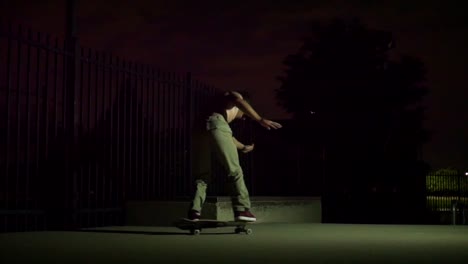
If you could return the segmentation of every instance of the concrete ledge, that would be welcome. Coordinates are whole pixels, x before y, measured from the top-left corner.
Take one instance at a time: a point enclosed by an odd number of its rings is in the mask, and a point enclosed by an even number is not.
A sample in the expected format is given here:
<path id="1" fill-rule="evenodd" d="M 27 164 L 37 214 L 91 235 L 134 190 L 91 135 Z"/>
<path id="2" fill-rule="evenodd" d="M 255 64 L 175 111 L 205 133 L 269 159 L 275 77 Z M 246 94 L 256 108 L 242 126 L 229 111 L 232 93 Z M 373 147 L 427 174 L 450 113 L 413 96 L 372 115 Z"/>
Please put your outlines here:
<path id="1" fill-rule="evenodd" d="M 321 223 L 321 201 L 320 197 L 251 197 L 251 210 L 257 219 L 257 223 L 317 223 Z M 217 220 L 230 220 L 234 218 L 229 197 L 218 197 L 216 209 L 217 209 Z"/>
<path id="2" fill-rule="evenodd" d="M 320 197 L 273 197 L 258 196 L 250 198 L 252 206 L 251 210 L 257 218 L 257 223 L 321 223 L 322 219 L 321 208 L 321 201 Z M 189 206 L 187 199 L 181 199 L 176 201 L 129 201 L 126 205 L 126 225 L 137 226 L 170 226 L 176 220 L 182 217 L 185 217 Z M 203 218 L 215 219 L 224 221 L 233 219 L 234 217 L 229 197 L 208 197 L 202 211 Z"/>

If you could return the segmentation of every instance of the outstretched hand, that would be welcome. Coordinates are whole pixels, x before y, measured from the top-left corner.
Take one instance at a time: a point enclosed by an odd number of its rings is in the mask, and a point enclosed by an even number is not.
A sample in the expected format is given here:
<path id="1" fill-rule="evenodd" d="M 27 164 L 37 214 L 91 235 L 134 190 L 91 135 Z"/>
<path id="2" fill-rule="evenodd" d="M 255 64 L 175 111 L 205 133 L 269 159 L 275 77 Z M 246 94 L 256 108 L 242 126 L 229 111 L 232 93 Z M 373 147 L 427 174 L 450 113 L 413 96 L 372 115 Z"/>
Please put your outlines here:
<path id="1" fill-rule="evenodd" d="M 278 129 L 282 127 L 282 125 L 276 122 L 267 119 L 263 119 L 263 117 L 259 122 L 262 126 L 269 130 L 273 128 L 274 129 Z"/>
<path id="2" fill-rule="evenodd" d="M 248 153 L 252 151 L 253 151 L 254 147 L 254 144 L 250 145 L 245 145 L 244 149 L 240 150 L 244 153 Z"/>

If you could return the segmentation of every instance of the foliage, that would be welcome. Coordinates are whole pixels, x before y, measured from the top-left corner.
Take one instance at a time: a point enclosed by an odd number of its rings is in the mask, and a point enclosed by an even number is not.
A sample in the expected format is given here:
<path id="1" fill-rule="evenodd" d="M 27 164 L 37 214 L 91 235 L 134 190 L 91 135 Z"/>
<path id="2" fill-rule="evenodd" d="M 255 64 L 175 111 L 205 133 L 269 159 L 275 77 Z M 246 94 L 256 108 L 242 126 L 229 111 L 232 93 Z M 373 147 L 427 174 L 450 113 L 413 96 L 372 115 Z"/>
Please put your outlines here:
<path id="1" fill-rule="evenodd" d="M 398 60 L 390 60 L 390 52 L 395 46 L 392 34 L 384 31 L 369 29 L 357 20 L 349 21 L 335 20 L 327 24 L 312 23 L 309 34 L 304 40 L 302 47 L 294 54 L 287 56 L 283 63 L 286 67 L 284 76 L 278 78 L 282 85 L 275 91 L 278 103 L 288 112 L 307 126 L 306 131 L 322 130 L 321 139 L 326 141 L 328 153 L 340 154 L 344 157 L 375 157 L 384 155 L 391 158 L 414 159 L 421 144 L 428 139 L 428 133 L 423 128 L 424 108 L 419 104 L 428 90 L 424 85 L 425 71 L 422 61 L 410 56 L 403 56 Z"/>

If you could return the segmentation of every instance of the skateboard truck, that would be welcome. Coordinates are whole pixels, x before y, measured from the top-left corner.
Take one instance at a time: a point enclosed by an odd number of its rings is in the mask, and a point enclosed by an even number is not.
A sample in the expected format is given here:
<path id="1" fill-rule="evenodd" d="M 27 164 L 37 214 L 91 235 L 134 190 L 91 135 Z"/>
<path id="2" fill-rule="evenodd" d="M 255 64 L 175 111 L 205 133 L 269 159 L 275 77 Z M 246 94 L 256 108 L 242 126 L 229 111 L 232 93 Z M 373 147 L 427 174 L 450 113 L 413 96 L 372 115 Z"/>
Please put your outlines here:
<path id="1" fill-rule="evenodd" d="M 244 232 L 248 235 L 252 234 L 252 229 L 248 228 L 245 228 L 245 226 L 243 227 L 237 227 L 235 228 L 235 232 L 236 234 L 240 234 L 240 233 Z"/>
<path id="2" fill-rule="evenodd" d="M 245 226 L 239 226 L 235 228 L 234 232 L 237 234 L 245 233 L 245 234 L 249 235 L 253 232 L 251 228 L 245 228 Z M 201 233 L 202 229 L 201 226 L 200 228 L 196 228 L 190 229 L 190 233 L 193 235 L 199 235 Z"/>
<path id="3" fill-rule="evenodd" d="M 235 227 L 234 233 L 239 234 L 244 233 L 248 235 L 252 234 L 252 228 L 246 228 L 248 222 L 228 221 L 223 221 L 208 219 L 201 219 L 197 221 L 194 221 L 186 219 L 181 219 L 175 223 L 175 226 L 183 230 L 189 230 L 191 235 L 199 235 L 204 228 L 210 228 L 231 227 Z"/>

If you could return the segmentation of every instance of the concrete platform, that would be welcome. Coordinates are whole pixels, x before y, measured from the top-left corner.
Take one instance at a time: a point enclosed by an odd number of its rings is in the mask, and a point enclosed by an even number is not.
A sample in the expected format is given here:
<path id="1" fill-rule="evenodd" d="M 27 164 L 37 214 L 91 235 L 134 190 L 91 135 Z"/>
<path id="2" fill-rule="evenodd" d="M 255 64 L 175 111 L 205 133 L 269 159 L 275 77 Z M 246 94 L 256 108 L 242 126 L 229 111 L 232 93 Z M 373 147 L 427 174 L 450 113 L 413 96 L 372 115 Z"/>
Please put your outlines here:
<path id="1" fill-rule="evenodd" d="M 320 197 L 251 197 L 252 211 L 257 218 L 257 223 L 321 223 L 322 219 L 321 206 L 321 201 Z M 176 201 L 129 201 L 126 205 L 126 225 L 135 226 L 171 226 L 174 220 L 185 217 L 189 203 L 187 199 L 183 199 Z M 205 203 L 202 213 L 203 218 L 222 220 L 232 220 L 234 216 L 232 211 L 230 197 L 208 197 Z"/>

